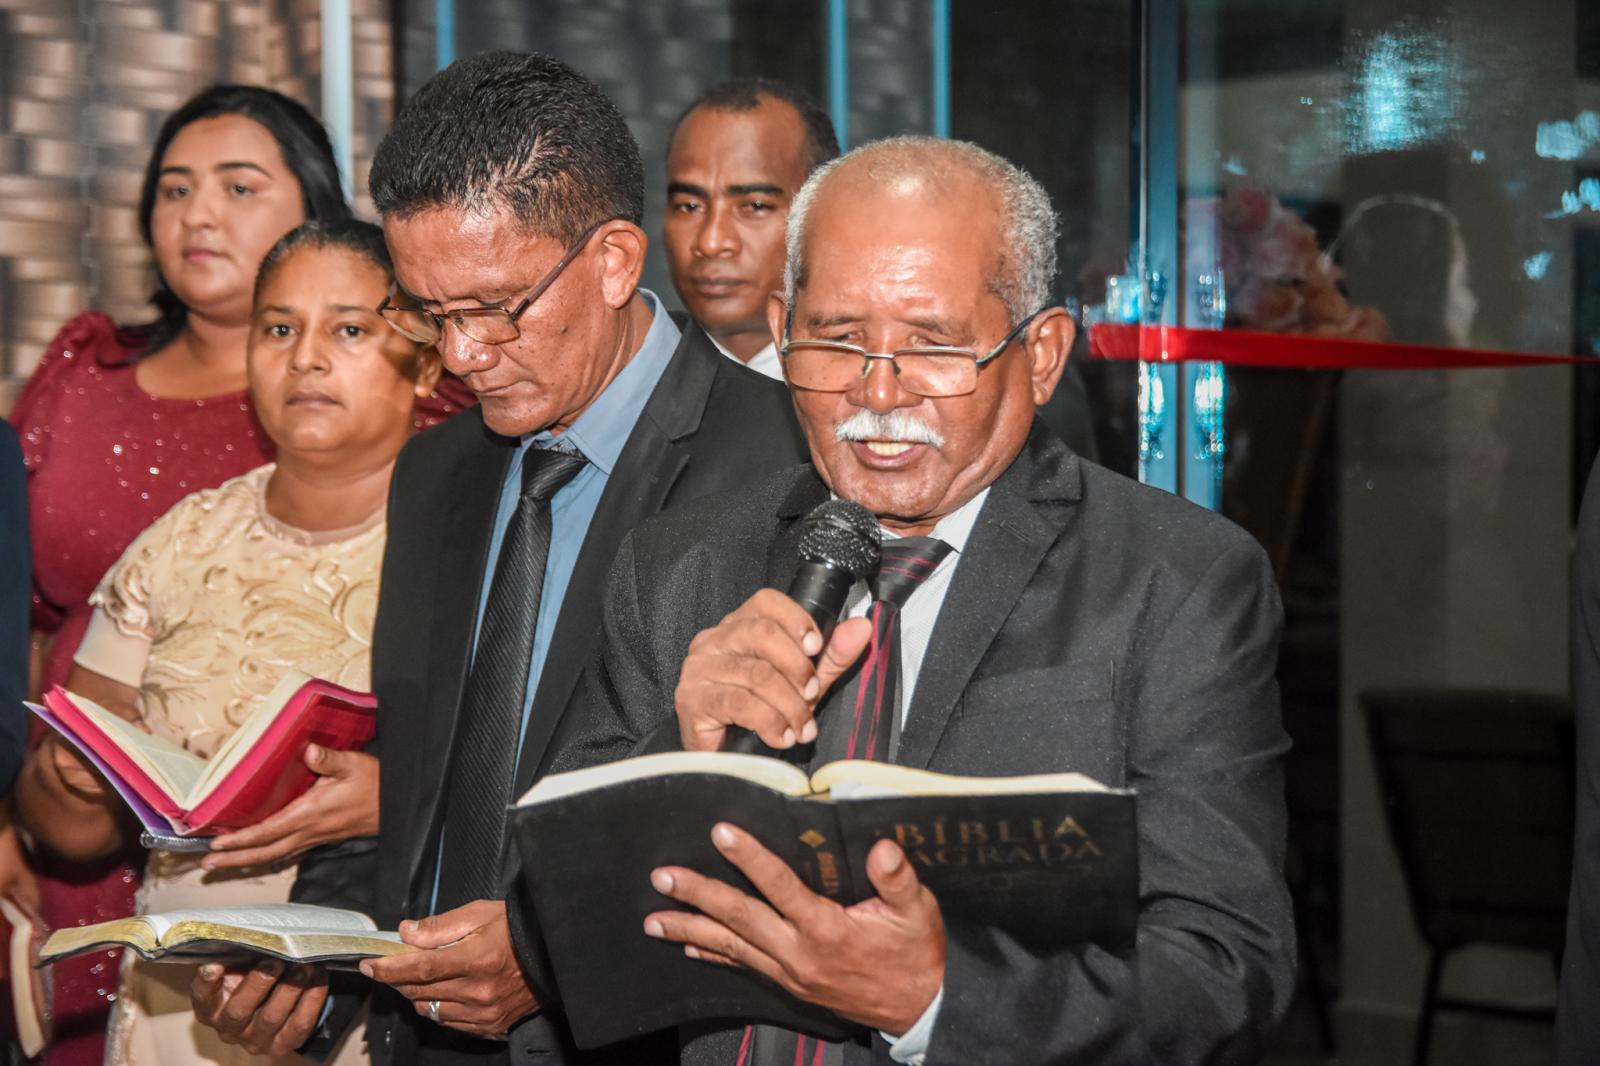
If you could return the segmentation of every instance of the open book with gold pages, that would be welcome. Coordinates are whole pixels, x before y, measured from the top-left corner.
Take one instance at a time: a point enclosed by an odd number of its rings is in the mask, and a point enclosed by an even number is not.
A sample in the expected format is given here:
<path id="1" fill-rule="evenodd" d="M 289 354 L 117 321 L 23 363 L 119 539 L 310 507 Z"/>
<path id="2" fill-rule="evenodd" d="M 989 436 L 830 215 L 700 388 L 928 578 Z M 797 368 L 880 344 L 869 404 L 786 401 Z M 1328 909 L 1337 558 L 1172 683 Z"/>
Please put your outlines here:
<path id="1" fill-rule="evenodd" d="M 690 960 L 676 944 L 653 940 L 641 931 L 647 914 L 680 905 L 654 891 L 648 876 L 657 865 L 683 865 L 753 892 L 745 878 L 717 852 L 709 834 L 718 820 L 740 825 L 791 866 L 813 891 L 848 906 L 874 895 L 866 870 L 866 854 L 880 839 L 896 839 L 947 919 L 992 926 L 1039 950 L 1091 941 L 1119 951 L 1132 944 L 1137 922 L 1138 876 L 1135 795 L 1072 773 L 995 778 L 951 776 L 878 762 L 832 762 L 812 774 L 781 760 L 737 753 L 657 753 L 545 778 L 521 798 L 510 815 L 529 892 L 577 1044 L 592 1047 L 680 1023 L 732 1019 L 768 1022 L 821 1036 L 840 1035 L 850 1027 L 826 1011 L 800 1002 L 752 972 Z"/>
<path id="2" fill-rule="evenodd" d="M 371 919 L 360 912 L 300 904 L 288 903 L 197 908 L 144 915 L 54 931 L 42 946 L 39 959 L 46 963 L 101 948 L 127 946 L 147 960 L 195 961 L 265 955 L 292 962 L 353 963 L 363 958 L 401 954 L 417 950 L 401 942 L 397 932 L 379 931 Z"/>
<path id="3" fill-rule="evenodd" d="M 209 759 L 203 759 L 83 697 L 58 687 L 45 694 L 44 705 L 28 704 L 29 709 L 73 744 L 107 779 L 153 837 L 213 834 L 252 825 L 274 813 L 312 785 L 315 776 L 303 763 L 304 750 L 312 742 L 334 750 L 359 749 L 375 735 L 375 697 L 290 670 Z"/>

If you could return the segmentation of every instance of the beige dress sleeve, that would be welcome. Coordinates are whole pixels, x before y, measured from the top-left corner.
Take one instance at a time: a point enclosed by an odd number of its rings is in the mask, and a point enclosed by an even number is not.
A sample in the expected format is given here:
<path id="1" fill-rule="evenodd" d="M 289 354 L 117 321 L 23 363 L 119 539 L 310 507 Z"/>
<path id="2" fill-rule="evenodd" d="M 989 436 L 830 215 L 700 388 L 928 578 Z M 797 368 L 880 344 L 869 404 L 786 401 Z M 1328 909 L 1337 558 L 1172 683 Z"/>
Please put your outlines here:
<path id="1" fill-rule="evenodd" d="M 162 635 L 162 589 L 171 587 L 175 558 L 173 529 L 182 523 L 184 511 L 193 506 L 187 497 L 135 538 L 90 596 L 89 602 L 94 609 L 87 632 L 74 657 L 76 665 L 133 688 L 140 687 L 153 643 Z"/>

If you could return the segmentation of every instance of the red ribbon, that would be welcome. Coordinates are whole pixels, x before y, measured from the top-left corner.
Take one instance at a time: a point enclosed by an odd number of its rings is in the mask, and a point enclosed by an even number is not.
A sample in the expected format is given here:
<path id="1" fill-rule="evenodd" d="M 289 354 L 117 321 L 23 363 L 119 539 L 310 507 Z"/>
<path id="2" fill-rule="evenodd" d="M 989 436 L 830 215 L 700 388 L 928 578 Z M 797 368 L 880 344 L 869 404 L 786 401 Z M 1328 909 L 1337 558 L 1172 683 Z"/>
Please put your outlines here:
<path id="1" fill-rule="evenodd" d="M 1139 360 L 1155 363 L 1197 361 L 1222 363 L 1226 365 L 1304 369 L 1391 369 L 1400 370 L 1481 368 L 1600 362 L 1596 357 L 1469 349 L 1230 329 L 1224 330 L 1098 323 L 1089 329 L 1090 351 L 1094 357 L 1111 360 Z"/>

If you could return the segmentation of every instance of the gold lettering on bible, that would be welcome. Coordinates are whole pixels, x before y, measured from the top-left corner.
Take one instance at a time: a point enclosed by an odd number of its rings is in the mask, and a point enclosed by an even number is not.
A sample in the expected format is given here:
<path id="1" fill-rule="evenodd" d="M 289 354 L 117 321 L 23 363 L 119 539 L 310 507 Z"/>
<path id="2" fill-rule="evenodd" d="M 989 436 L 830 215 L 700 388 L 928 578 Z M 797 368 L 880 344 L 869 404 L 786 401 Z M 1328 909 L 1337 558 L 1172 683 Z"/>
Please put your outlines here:
<path id="1" fill-rule="evenodd" d="M 836 856 L 830 852 L 818 852 L 819 873 L 825 892 L 832 897 L 838 895 L 840 888 L 840 882 L 838 866 Z"/>
<path id="2" fill-rule="evenodd" d="M 898 823 L 895 828 L 895 839 L 915 864 L 923 866 L 976 866 L 1049 865 L 1100 858 L 1104 854 L 1074 817 L 1069 816 L 1057 822 L 1041 818 L 1000 820 L 994 822 L 936 819 L 930 823 Z"/>

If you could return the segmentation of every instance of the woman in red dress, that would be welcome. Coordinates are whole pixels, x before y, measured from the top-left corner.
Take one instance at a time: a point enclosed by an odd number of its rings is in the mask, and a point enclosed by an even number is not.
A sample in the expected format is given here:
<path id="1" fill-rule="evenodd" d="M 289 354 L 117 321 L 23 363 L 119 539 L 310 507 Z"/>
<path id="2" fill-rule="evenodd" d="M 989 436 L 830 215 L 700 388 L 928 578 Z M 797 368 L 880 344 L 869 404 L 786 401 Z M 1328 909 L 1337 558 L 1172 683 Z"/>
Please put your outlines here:
<path id="1" fill-rule="evenodd" d="M 86 597 L 135 536 L 183 497 L 253 469 L 271 458 L 270 444 L 256 421 L 246 392 L 245 352 L 256 267 L 276 239 L 305 220 L 349 218 L 327 133 L 303 107 L 281 94 L 256 87 L 217 86 L 200 93 L 167 119 L 159 132 L 144 180 L 138 217 L 158 268 L 155 323 L 124 329 L 100 312 L 85 312 L 65 325 L 44 356 L 13 411 L 27 466 L 34 567 L 34 625 L 43 650 L 41 687 L 63 682 L 90 615 Z M 102 1061 L 107 1011 L 117 986 L 118 952 L 105 952 L 54 965 L 53 1038 L 44 1060 L 52 1066 L 84 1066 Z M 90 923 L 131 914 L 142 857 L 134 853 L 89 867 L 37 857 L 44 920 L 52 927 Z M 419 404 L 418 421 L 428 425 L 452 412 L 453 403 Z M 0 867 L 15 849 L 8 826 L 0 837 Z M 24 875 L 0 870 L 0 883 Z"/>

